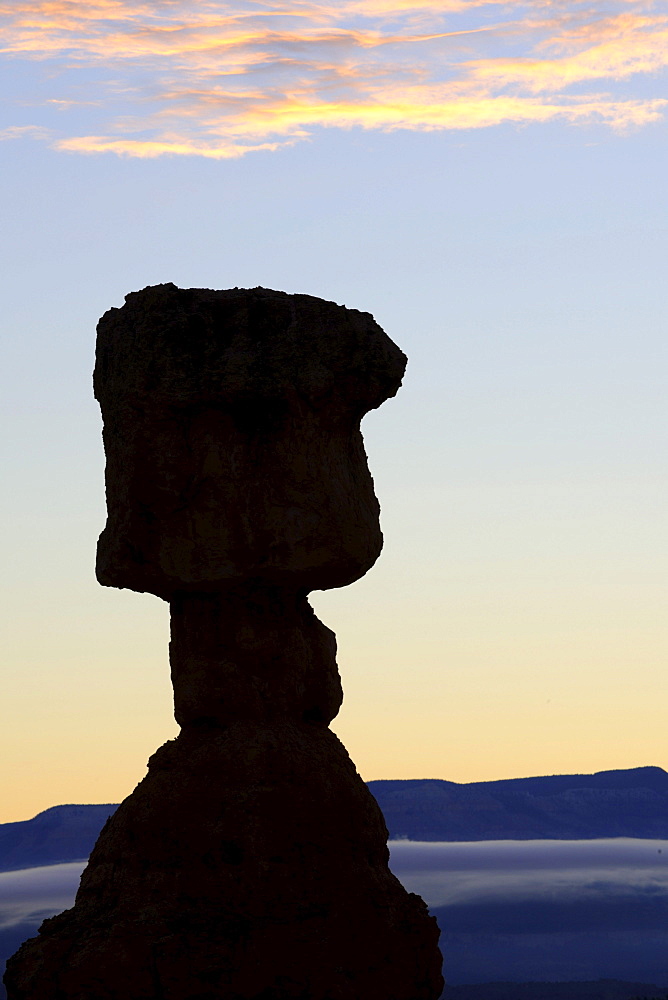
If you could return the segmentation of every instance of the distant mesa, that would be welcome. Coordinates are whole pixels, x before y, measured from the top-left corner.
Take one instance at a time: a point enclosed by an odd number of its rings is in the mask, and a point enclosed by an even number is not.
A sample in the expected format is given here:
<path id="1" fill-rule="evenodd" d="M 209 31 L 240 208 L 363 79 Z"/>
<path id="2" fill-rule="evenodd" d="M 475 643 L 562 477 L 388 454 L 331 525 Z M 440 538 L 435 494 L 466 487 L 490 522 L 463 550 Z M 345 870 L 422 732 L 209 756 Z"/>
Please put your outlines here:
<path id="1" fill-rule="evenodd" d="M 554 839 L 585 839 L 615 837 L 668 838 L 668 774 L 660 767 L 642 767 L 633 769 L 604 771 L 589 775 L 560 775 L 460 784 L 437 779 L 370 781 L 369 787 L 381 807 L 392 838 L 405 837 L 412 840 L 447 841 Z"/>
<path id="2" fill-rule="evenodd" d="M 462 784 L 436 779 L 392 780 L 372 781 L 367 784 L 382 808 L 392 839 L 448 841 L 556 839 L 590 839 L 612 837 L 668 839 L 668 773 L 657 766 L 599 772 L 591 775 L 558 775 Z M 54 806 L 30 820 L 0 825 L 0 871 L 38 866 L 87 858 L 106 819 L 117 807 L 113 805 Z"/>
<path id="3" fill-rule="evenodd" d="M 116 804 L 103 805 L 64 805 L 51 807 L 29 820 L 0 824 L 0 871 L 7 871 L 84 860 L 88 857 L 105 822 L 118 809 Z"/>

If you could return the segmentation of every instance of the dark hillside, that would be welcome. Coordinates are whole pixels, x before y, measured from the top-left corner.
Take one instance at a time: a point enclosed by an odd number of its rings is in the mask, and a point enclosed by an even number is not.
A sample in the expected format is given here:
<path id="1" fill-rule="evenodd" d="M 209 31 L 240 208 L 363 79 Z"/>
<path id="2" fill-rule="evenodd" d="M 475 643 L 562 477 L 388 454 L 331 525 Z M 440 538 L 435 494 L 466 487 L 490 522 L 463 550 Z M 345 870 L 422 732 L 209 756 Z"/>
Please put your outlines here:
<path id="1" fill-rule="evenodd" d="M 668 838 L 668 773 L 656 766 L 583 775 L 563 775 L 462 784 L 436 779 L 370 781 L 368 785 L 383 810 L 391 837 L 431 841 L 466 841 L 512 839 L 590 839 L 608 837 Z M 106 819 L 114 810 L 116 805 L 67 805 L 52 807 L 30 820 L 0 825 L 0 871 L 86 859 Z"/>
<path id="2" fill-rule="evenodd" d="M 447 987 L 442 995 L 442 1000 L 653 1000 L 657 998 L 664 1000 L 668 995 L 668 989 L 646 984 L 603 979 L 591 982 L 565 982 L 493 983 Z"/>
<path id="3" fill-rule="evenodd" d="M 562 775 L 461 784 L 438 779 L 370 781 L 369 786 L 384 812 L 391 838 L 434 841 L 459 841 L 517 839 L 586 839 L 614 837 L 668 838 L 668 774 L 658 766 L 605 772 L 589 775 Z"/>
<path id="4" fill-rule="evenodd" d="M 109 815 L 117 808 L 115 804 L 105 805 L 64 805 L 50 808 L 30 820 L 4 824 L 0 824 L 0 870 L 18 869 L 86 859 L 89 855 L 100 831 Z"/>

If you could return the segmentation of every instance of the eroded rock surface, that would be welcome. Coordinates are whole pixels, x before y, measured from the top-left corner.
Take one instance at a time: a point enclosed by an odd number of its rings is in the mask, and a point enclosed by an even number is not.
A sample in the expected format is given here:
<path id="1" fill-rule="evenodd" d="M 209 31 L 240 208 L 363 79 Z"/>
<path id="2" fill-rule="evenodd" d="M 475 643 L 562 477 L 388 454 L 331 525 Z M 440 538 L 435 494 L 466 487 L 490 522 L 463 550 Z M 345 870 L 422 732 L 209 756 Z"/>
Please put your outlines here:
<path id="1" fill-rule="evenodd" d="M 108 821 L 89 860 L 74 907 L 51 920 L 8 962 L 8 1000 L 436 1000 L 442 989 L 437 927 L 420 898 L 406 892 L 388 868 L 387 833 L 381 812 L 329 725 L 342 701 L 334 634 L 313 615 L 307 592 L 345 584 L 364 574 L 381 552 L 378 508 L 358 426 L 364 413 L 398 390 L 406 359 L 370 316 L 313 298 L 265 290 L 181 290 L 165 284 L 128 296 L 124 308 L 106 313 L 99 325 L 95 388 L 104 416 L 109 518 L 98 547 L 98 577 L 103 584 L 152 592 L 171 602 L 170 658 L 180 736 L 152 756 L 147 776 Z"/>
<path id="2" fill-rule="evenodd" d="M 398 391 L 407 359 L 369 315 L 304 295 L 290 295 L 265 289 L 216 291 L 181 290 L 167 284 L 127 296 L 125 307 L 108 311 L 99 324 L 94 386 L 104 414 L 108 522 L 98 545 L 97 577 L 102 584 L 152 592 L 168 599 L 180 591 L 213 591 L 255 578 L 297 590 L 324 589 L 348 584 L 363 575 L 378 557 L 382 545 L 376 500 L 359 429 L 361 416 Z"/>

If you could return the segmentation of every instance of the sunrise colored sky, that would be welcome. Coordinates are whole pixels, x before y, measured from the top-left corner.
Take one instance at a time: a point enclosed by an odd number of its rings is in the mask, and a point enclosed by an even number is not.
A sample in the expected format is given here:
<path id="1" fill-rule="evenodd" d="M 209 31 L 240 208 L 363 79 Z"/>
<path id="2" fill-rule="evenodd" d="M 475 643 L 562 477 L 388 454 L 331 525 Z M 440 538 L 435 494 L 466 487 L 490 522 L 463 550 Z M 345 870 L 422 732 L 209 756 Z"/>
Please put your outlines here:
<path id="1" fill-rule="evenodd" d="M 127 3 L 122 0 L 17 0 L 0 6 L 3 28 L 2 52 L 15 64 L 31 62 L 30 96 L 23 92 L 23 116 L 5 130 L 5 136 L 33 135 L 58 149 L 84 153 L 107 151 L 144 158 L 170 154 L 228 158 L 259 150 L 275 150 L 309 138 L 317 127 L 426 130 L 482 128 L 509 122 L 603 123 L 618 130 L 661 119 L 667 102 L 661 88 L 649 85 L 641 95 L 629 92 L 628 81 L 641 75 L 652 78 L 668 64 L 668 13 L 656 3 L 612 0 L 603 10 L 586 3 L 509 3 L 472 0 L 401 0 L 350 0 L 332 5 L 293 0 L 277 6 L 262 1 L 230 4 L 214 0 L 157 0 L 151 3 Z M 25 115 L 26 102 L 36 110 Z"/>
<path id="2" fill-rule="evenodd" d="M 169 690 L 167 606 L 151 596 L 102 589 L 93 578 L 95 543 L 105 519 L 100 421 L 91 386 L 96 320 L 129 291 L 167 280 L 183 287 L 272 287 L 317 295 L 372 313 L 411 359 L 401 394 L 364 419 L 365 439 L 381 505 L 386 547 L 377 565 L 358 585 L 312 597 L 319 616 L 337 632 L 346 701 L 335 726 L 365 778 L 436 777 L 465 781 L 655 764 L 666 768 L 666 417 L 668 8 L 657 0 L 507 3 L 467 0 L 300 2 L 16 0 L 0 4 L 3 310 L 0 402 L 3 409 L 2 584 L 3 694 L 0 704 L 0 822 L 23 819 L 58 803 L 120 801 L 142 777 L 147 756 L 174 732 Z"/>

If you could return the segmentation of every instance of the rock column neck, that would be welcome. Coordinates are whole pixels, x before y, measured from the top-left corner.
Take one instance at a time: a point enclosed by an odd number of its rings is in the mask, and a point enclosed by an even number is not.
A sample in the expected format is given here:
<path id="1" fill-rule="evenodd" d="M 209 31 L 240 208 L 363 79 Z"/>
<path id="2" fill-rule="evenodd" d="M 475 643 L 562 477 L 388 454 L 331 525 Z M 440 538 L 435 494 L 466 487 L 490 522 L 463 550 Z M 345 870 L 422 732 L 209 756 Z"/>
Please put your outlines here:
<path id="1" fill-rule="evenodd" d="M 243 721 L 266 722 L 288 721 L 326 726 L 338 713 L 343 697 L 336 661 L 335 634 L 318 620 L 305 596 L 265 585 L 256 584 L 214 593 L 177 593 L 170 602 L 171 616 L 170 660 L 176 720 L 182 727 L 213 725 L 224 726 Z"/>

